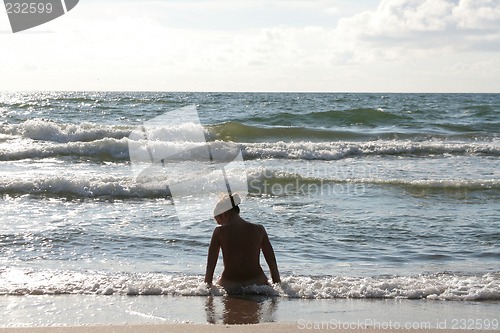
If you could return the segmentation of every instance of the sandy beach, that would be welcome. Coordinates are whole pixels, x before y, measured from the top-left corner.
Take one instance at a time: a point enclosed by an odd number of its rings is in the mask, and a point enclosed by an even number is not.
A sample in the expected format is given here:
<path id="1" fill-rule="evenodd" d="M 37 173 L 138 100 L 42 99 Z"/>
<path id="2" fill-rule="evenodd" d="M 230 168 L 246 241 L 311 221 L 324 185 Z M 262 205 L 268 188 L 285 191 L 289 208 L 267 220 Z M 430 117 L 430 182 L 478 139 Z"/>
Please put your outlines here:
<path id="1" fill-rule="evenodd" d="M 385 330 L 400 329 L 410 330 L 417 329 L 428 331 L 435 329 L 499 330 L 498 302 L 448 302 L 421 300 L 359 300 L 347 299 L 325 300 L 290 299 L 243 297 L 136 297 L 84 296 L 60 295 L 56 296 L 0 297 L 0 329 L 28 328 L 36 330 L 46 328 L 50 331 L 57 331 L 60 326 L 66 331 L 69 327 L 76 327 L 100 330 L 111 327 L 118 332 L 127 332 L 127 327 L 151 327 L 155 329 L 164 325 L 175 327 L 189 327 L 196 331 L 198 326 L 206 330 L 219 325 L 233 327 L 258 324 L 264 330 L 269 326 L 282 325 L 302 331 L 316 331 L 322 327 L 332 331 L 344 329 L 358 330 L 372 328 Z"/>
<path id="2" fill-rule="evenodd" d="M 335 331 L 339 333 L 356 332 L 377 333 L 399 331 L 404 331 L 410 333 L 417 333 L 421 332 L 432 333 L 450 333 L 471 332 L 467 330 L 453 329 L 434 329 L 428 330 L 424 329 L 418 330 L 411 329 L 407 330 L 403 328 L 399 329 L 389 328 L 386 329 L 361 327 L 357 328 L 337 328 L 317 323 L 319 326 L 304 327 L 299 324 L 272 324 L 242 325 L 221 325 L 199 324 L 177 324 L 155 325 L 108 326 L 93 326 L 71 327 L 20 328 L 8 328 L 0 329 L 0 332 L 25 333 L 55 333 L 59 332 L 80 333 L 121 333 L 144 332 L 152 333 L 167 332 L 175 333 L 188 332 L 198 333 L 199 332 L 229 332 L 238 333 L 257 332 L 262 333 L 271 332 L 276 333 L 285 332 L 289 333 L 309 331 L 316 332 L 330 332 Z M 476 332 L 492 332 L 487 330 L 473 330 Z"/>

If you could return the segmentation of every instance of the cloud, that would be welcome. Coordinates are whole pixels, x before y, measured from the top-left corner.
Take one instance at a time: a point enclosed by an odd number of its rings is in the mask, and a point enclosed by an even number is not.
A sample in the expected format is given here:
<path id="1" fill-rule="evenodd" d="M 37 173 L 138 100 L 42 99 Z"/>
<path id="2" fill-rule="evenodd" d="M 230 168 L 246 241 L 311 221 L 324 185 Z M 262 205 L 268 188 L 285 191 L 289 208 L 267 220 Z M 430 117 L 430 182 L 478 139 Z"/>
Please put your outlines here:
<path id="1" fill-rule="evenodd" d="M 499 32 L 500 28 L 500 2 L 496 0 L 461 0 L 457 6 L 453 8 L 453 16 L 457 24 L 457 28 L 465 30 L 474 31 L 476 30 L 483 31 Z"/>
<path id="2" fill-rule="evenodd" d="M 266 28 L 283 25 L 298 27 L 308 25 L 335 25 L 337 21 L 331 19 L 339 15 L 340 11 L 334 11 L 334 5 L 339 0 L 261 0 L 257 1 L 251 0 L 205 0 L 183 1 L 141 1 L 139 6 L 137 2 L 116 3 L 114 11 L 118 14 L 122 11 L 132 11 L 139 16 L 146 16 L 156 20 L 165 27 L 185 29 L 222 30 L 238 31 L 244 29 L 251 29 Z M 93 6 L 105 6 L 110 4 L 94 4 Z"/>
<path id="3" fill-rule="evenodd" d="M 136 2 L 90 1 L 67 15 L 44 26 L 42 30 L 55 32 L 48 34 L 6 34 L 0 37 L 5 51 L 0 57 L 0 77 L 10 77 L 9 85 L 4 81 L 0 88 L 24 89 L 121 90 L 226 90 L 379 91 L 416 90 L 432 80 L 442 92 L 450 80 L 455 84 L 461 74 L 466 83 L 473 77 L 490 89 L 498 79 L 499 58 L 496 54 L 500 47 L 500 0 L 383 0 L 375 7 L 351 7 L 353 1 L 341 0 L 268 0 L 152 1 Z"/>
<path id="4" fill-rule="evenodd" d="M 497 51 L 500 44 L 500 2 L 496 0 L 462 0 L 458 1 L 448 0 L 382 0 L 376 10 L 363 12 L 348 18 L 344 18 L 340 20 L 337 31 L 338 35 L 355 41 L 366 46 L 373 48 L 387 48 L 411 50 L 443 50 L 464 52 L 465 51 Z M 388 54 L 391 52 L 381 50 L 380 54 Z"/>

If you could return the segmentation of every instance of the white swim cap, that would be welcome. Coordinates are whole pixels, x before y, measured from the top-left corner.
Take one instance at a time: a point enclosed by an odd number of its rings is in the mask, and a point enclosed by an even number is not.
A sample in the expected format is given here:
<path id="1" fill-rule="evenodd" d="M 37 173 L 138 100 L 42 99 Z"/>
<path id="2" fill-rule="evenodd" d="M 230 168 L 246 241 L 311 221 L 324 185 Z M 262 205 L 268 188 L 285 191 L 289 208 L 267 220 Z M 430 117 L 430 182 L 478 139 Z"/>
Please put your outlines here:
<path id="1" fill-rule="evenodd" d="M 214 209 L 214 216 L 217 216 L 238 206 L 241 202 L 240 196 L 236 193 L 232 195 L 226 195 L 228 194 L 223 195 L 219 201 L 217 203 Z"/>

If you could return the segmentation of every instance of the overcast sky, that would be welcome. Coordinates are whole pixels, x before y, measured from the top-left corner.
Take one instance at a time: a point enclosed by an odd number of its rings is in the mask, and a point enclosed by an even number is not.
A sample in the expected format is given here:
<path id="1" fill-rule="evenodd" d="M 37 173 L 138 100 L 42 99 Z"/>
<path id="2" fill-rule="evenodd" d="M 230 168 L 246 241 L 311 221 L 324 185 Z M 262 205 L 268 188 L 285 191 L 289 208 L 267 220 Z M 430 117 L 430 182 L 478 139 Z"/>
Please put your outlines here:
<path id="1" fill-rule="evenodd" d="M 500 92 L 500 0 L 202 0 L 159 0 L 155 1 L 105 0 L 81 0 L 74 9 L 58 19 L 24 32 L 12 34 L 5 9 L 0 14 L 0 90 L 44 90 L 225 91 L 301 91 L 358 92 Z"/>

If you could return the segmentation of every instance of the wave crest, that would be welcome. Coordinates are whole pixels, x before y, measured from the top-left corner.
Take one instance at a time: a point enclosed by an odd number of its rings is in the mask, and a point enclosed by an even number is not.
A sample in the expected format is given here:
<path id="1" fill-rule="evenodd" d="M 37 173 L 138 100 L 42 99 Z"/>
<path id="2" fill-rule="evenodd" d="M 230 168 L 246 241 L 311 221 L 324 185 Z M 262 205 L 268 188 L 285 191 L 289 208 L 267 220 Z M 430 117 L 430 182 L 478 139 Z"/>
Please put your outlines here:
<path id="1" fill-rule="evenodd" d="M 86 142 L 109 138 L 120 139 L 129 135 L 131 130 L 130 126 L 102 125 L 90 123 L 72 124 L 60 124 L 55 122 L 38 119 L 31 119 L 19 124 L 5 126 L 0 130 L 5 134 L 16 135 L 35 140 L 48 141 L 61 143 L 76 142 Z"/>
<path id="2" fill-rule="evenodd" d="M 469 155 L 500 156 L 500 141 L 495 138 L 483 141 L 436 139 L 390 139 L 373 138 L 366 140 L 371 135 L 321 129 L 277 127 L 256 127 L 234 122 L 207 126 L 205 134 L 210 141 L 239 142 L 245 159 L 265 159 L 338 160 L 355 156 L 410 156 L 423 157 L 439 155 Z M 50 158 L 62 156 L 72 156 L 121 161 L 129 159 L 128 145 L 130 141 L 129 136 L 133 128 L 129 126 L 105 125 L 85 123 L 79 124 L 60 124 L 39 119 L 29 120 L 21 124 L 0 126 L 0 161 L 15 160 L 34 158 Z M 181 150 L 183 145 L 189 150 L 190 142 L 177 142 L 160 139 L 168 136 L 169 131 L 180 130 L 166 126 L 157 128 L 152 135 L 153 140 L 141 142 L 141 145 L 149 145 L 155 149 L 161 150 L 163 146 L 175 144 Z M 193 130 L 186 126 L 182 131 Z"/>
<path id="3" fill-rule="evenodd" d="M 471 275 L 444 273 L 414 276 L 389 276 L 371 277 L 331 276 L 319 277 L 291 276 L 282 277 L 282 284 L 262 287 L 246 287 L 244 292 L 248 293 L 263 294 L 278 297 L 310 299 L 334 299 L 338 298 L 375 299 L 422 299 L 456 301 L 492 301 L 500 300 L 500 273 L 496 272 L 479 275 Z M 182 275 L 176 276 L 157 273 L 122 273 L 116 274 L 86 271 L 80 272 L 49 270 L 35 270 L 12 268 L 0 268 L 0 295 L 52 295 L 56 294 L 125 295 L 161 295 L 206 296 L 211 292 L 217 295 L 225 295 L 224 290 L 218 287 L 209 290 L 204 282 L 202 276 Z"/>

